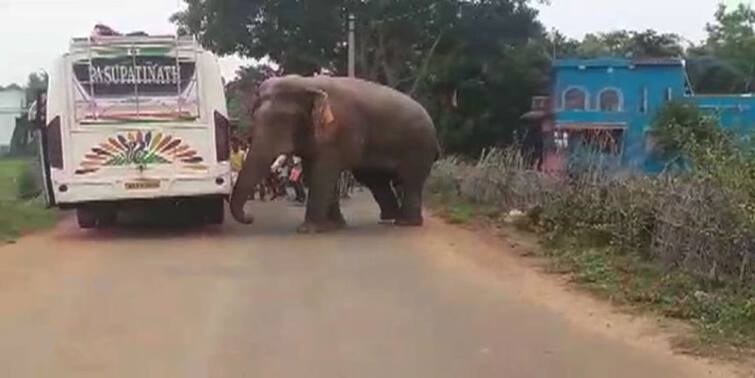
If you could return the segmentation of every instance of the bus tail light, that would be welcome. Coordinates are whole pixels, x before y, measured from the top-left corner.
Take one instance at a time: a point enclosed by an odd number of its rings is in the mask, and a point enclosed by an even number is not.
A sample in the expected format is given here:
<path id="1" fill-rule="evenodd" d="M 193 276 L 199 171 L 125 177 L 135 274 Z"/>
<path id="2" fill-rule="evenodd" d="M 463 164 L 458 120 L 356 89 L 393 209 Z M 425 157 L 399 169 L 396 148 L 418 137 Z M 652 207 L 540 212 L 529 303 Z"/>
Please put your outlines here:
<path id="1" fill-rule="evenodd" d="M 60 116 L 56 116 L 47 126 L 45 132 L 46 133 L 47 155 L 49 161 L 49 165 L 54 168 L 63 169 L 63 161 L 62 140 Z"/>
<path id="2" fill-rule="evenodd" d="M 223 162 L 228 161 L 230 157 L 230 123 L 228 119 L 215 110 L 214 114 L 215 132 L 216 150 L 217 162 Z"/>

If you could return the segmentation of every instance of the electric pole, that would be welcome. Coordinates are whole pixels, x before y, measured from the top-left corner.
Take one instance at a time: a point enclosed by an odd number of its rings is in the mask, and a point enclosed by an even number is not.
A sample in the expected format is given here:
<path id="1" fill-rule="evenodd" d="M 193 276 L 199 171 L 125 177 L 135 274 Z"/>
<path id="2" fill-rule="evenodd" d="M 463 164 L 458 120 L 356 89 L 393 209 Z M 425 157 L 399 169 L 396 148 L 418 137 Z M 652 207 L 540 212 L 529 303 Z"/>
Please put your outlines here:
<path id="1" fill-rule="evenodd" d="M 355 15 L 350 13 L 348 17 L 348 73 L 349 77 L 355 77 L 355 48 L 356 50 L 355 41 Z"/>

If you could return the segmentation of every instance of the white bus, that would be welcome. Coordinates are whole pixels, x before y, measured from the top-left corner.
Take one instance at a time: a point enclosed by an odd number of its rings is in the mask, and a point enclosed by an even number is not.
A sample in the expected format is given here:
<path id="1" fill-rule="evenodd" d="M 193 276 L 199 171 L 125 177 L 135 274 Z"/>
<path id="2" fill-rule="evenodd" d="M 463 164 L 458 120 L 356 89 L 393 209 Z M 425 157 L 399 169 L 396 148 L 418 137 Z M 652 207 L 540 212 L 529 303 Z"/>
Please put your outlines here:
<path id="1" fill-rule="evenodd" d="M 39 140 L 46 185 L 45 195 L 50 206 L 76 210 L 80 228 L 92 228 L 110 225 L 115 222 L 118 211 L 137 204 L 166 203 L 187 204 L 201 221 L 212 224 L 223 223 L 224 200 L 231 192 L 230 133 L 223 83 L 216 57 L 201 48 L 193 38 L 169 36 L 117 36 L 73 39 L 68 53 L 59 58 L 50 72 L 45 114 Z"/>

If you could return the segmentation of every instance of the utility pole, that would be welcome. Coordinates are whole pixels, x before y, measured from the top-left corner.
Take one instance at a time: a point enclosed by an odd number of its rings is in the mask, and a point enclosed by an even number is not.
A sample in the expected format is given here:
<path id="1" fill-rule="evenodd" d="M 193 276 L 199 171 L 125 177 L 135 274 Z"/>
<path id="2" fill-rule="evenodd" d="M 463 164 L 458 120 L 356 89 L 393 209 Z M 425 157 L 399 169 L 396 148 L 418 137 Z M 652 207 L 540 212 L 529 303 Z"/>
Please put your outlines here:
<path id="1" fill-rule="evenodd" d="M 356 47 L 355 43 L 355 18 L 354 14 L 350 13 L 348 17 L 348 73 L 349 77 L 355 77 L 355 51 Z"/>

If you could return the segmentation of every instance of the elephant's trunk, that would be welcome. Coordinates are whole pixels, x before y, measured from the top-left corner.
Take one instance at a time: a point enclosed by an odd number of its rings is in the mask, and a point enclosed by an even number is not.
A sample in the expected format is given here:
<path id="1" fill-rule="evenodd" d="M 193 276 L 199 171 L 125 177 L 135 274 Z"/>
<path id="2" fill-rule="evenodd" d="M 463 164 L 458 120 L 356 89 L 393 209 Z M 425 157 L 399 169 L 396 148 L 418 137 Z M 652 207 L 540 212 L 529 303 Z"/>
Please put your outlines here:
<path id="1" fill-rule="evenodd" d="M 231 196 L 230 207 L 231 213 L 234 219 L 240 223 L 245 224 L 252 224 L 254 221 L 254 217 L 245 213 L 244 206 L 248 199 L 263 180 L 270 172 L 270 167 L 275 157 L 274 152 L 252 148 L 239 175 Z"/>

